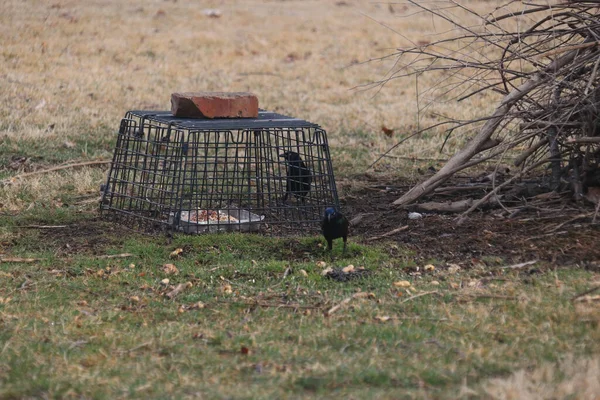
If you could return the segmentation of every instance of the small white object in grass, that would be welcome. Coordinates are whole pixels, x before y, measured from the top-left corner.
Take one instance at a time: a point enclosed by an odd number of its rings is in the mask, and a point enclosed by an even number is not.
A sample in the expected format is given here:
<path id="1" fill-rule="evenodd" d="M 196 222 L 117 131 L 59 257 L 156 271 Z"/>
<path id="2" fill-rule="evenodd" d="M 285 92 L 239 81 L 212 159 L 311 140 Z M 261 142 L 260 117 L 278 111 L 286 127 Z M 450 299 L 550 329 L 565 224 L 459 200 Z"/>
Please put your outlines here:
<path id="1" fill-rule="evenodd" d="M 409 212 L 408 217 L 409 219 L 414 220 L 423 218 L 423 215 L 421 213 L 415 212 Z"/>
<path id="2" fill-rule="evenodd" d="M 299 271 L 302 276 L 307 277 L 308 275 L 308 273 L 303 269 L 302 269 Z"/>
<path id="3" fill-rule="evenodd" d="M 169 284 L 170 280 L 167 278 L 166 277 L 165 279 L 161 280 L 160 284 L 165 286 Z"/>
<path id="4" fill-rule="evenodd" d="M 222 14 L 221 10 L 217 9 L 204 9 L 203 12 L 204 15 L 211 18 L 220 18 Z"/>
<path id="5" fill-rule="evenodd" d="M 317 263 L 316 261 L 316 266 L 320 268 L 325 268 L 327 265 L 327 263 L 323 261 L 318 261 Z"/>
<path id="6" fill-rule="evenodd" d="M 334 270 L 330 267 L 329 267 L 325 269 L 321 272 L 321 275 L 324 276 L 333 271 Z"/>

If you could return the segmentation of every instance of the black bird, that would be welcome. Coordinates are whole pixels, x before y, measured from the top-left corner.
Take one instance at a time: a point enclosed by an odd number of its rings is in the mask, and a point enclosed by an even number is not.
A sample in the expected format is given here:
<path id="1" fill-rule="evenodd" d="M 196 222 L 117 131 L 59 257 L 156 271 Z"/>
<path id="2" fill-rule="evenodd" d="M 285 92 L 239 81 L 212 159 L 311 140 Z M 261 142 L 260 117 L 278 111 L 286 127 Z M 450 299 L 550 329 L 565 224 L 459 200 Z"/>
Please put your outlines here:
<path id="1" fill-rule="evenodd" d="M 289 194 L 293 194 L 296 198 L 301 200 L 303 204 L 307 195 L 311 188 L 312 176 L 311 170 L 306 165 L 298 153 L 291 151 L 286 151 L 278 156 L 285 158 L 287 165 L 287 177 L 286 192 L 283 198 L 283 202 L 287 201 Z"/>
<path id="2" fill-rule="evenodd" d="M 345 254 L 346 250 L 347 239 L 349 228 L 349 221 L 345 216 L 331 207 L 330 207 L 325 210 L 325 214 L 321 224 L 323 235 L 327 241 L 328 245 L 328 250 L 332 251 L 332 240 L 339 238 L 343 238 L 344 245 L 343 250 Z"/>

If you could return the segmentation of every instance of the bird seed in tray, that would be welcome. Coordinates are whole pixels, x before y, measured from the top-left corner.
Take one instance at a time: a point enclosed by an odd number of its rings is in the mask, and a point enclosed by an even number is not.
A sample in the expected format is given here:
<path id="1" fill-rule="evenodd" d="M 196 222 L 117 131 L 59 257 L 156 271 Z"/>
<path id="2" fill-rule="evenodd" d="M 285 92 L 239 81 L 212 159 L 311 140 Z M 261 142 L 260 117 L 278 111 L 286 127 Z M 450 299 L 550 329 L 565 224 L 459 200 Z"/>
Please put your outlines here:
<path id="1" fill-rule="evenodd" d="M 180 217 L 179 225 L 179 230 L 189 233 L 208 233 L 223 231 L 255 231 L 260 228 L 260 224 L 264 217 L 242 209 L 218 210 L 210 210 L 198 209 L 196 210 L 182 211 Z M 170 223 L 172 223 L 173 214 L 170 218 Z"/>

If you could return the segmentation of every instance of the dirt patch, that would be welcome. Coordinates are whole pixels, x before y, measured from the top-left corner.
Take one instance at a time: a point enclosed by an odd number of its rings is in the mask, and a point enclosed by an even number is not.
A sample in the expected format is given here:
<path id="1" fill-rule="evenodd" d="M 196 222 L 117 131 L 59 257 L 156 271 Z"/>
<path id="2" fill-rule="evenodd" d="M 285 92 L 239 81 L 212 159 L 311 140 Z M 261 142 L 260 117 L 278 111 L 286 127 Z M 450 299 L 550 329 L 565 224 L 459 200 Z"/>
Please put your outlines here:
<path id="1" fill-rule="evenodd" d="M 550 214 L 537 211 L 523 211 L 513 218 L 501 215 L 500 210 L 474 211 L 463 224 L 459 225 L 455 222 L 456 215 L 424 214 L 422 219 L 414 220 L 408 219 L 408 211 L 392 206 L 393 202 L 413 184 L 405 181 L 381 181 L 367 177 L 359 182 L 340 182 L 340 194 L 343 211 L 351 218 L 362 213 L 366 214 L 362 221 L 352 227 L 352 236 L 362 236 L 362 240 L 381 235 L 408 224 L 408 229 L 375 242 L 394 242 L 415 252 L 415 257 L 423 261 L 434 259 L 449 262 L 476 261 L 482 257 L 501 257 L 503 261 L 516 263 L 536 259 L 547 261 L 559 265 L 600 261 L 600 224 L 590 225 L 591 217 L 578 220 L 572 220 L 583 212 L 592 212 L 594 208 L 564 207 L 560 213 Z M 444 201 L 464 199 L 462 195 L 455 198 L 444 197 Z M 560 223 L 565 224 L 557 229 Z"/>
<path id="2" fill-rule="evenodd" d="M 456 215 L 424 214 L 422 219 L 412 220 L 408 218 L 408 211 L 390 205 L 414 182 L 400 181 L 384 181 L 368 177 L 350 180 L 341 180 L 338 185 L 343 212 L 351 219 L 361 214 L 366 214 L 360 222 L 352 226 L 350 240 L 365 243 L 393 243 L 402 249 L 410 249 L 414 254 L 414 260 L 418 265 L 433 260 L 464 265 L 477 264 L 481 258 L 497 257 L 504 263 L 517 263 L 536 259 L 546 261 L 556 265 L 600 265 L 600 224 L 590 225 L 591 218 L 572 220 L 580 213 L 594 211 L 591 206 L 585 209 L 570 206 L 554 216 L 534 211 L 523 211 L 513 218 L 502 217 L 500 209 L 473 212 L 463 224 L 459 225 L 455 222 Z M 66 228 L 40 230 L 33 245 L 43 249 L 52 248 L 58 257 L 80 254 L 100 255 L 105 253 L 107 248 L 118 246 L 136 233 L 120 225 L 104 221 L 97 217 L 70 225 Z M 294 238 L 289 238 L 284 248 L 264 249 L 280 253 L 281 259 L 303 259 L 309 257 L 314 248 L 304 246 Z M 406 225 L 408 229 L 378 240 L 368 240 Z M 445 196 L 445 200 L 456 200 Z M 562 223 L 561 229 L 555 229 Z"/>
<path id="3" fill-rule="evenodd" d="M 46 248 L 51 247 L 57 256 L 61 257 L 80 254 L 101 255 L 105 254 L 106 248 L 122 245 L 126 239 L 132 235 L 132 232 L 116 224 L 108 223 L 97 218 L 92 218 L 84 221 L 69 225 L 65 228 L 45 229 L 39 232 L 39 244 Z"/>

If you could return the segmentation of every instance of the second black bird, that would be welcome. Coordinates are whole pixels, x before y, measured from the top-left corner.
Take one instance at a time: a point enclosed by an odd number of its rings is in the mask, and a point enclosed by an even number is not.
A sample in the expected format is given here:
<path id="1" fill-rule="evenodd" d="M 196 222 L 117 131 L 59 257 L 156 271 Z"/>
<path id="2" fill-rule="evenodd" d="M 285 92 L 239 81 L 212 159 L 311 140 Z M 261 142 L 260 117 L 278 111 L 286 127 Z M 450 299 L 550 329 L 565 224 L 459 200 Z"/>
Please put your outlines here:
<path id="1" fill-rule="evenodd" d="M 334 239 L 342 238 L 344 243 L 343 252 L 346 253 L 347 238 L 349 230 L 349 221 L 345 216 L 331 207 L 330 207 L 325 210 L 325 214 L 321 224 L 323 235 L 327 241 L 329 251 L 332 251 L 332 243 Z"/>
<path id="2" fill-rule="evenodd" d="M 310 169 L 306 165 L 298 153 L 291 151 L 286 151 L 278 156 L 285 158 L 287 165 L 287 175 L 286 192 L 283 198 L 284 203 L 288 198 L 291 193 L 298 199 L 299 199 L 304 203 L 305 199 L 311 188 L 312 178 L 312 174 Z"/>

